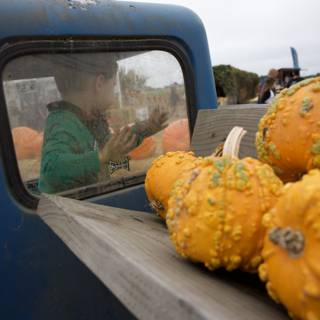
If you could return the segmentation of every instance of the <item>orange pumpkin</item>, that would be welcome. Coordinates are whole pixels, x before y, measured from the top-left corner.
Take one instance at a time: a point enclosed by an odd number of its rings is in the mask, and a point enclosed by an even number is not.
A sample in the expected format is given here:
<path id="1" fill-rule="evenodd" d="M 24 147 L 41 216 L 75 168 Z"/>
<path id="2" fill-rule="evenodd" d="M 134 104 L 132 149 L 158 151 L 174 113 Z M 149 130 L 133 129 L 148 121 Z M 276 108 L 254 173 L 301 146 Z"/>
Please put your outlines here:
<path id="1" fill-rule="evenodd" d="M 261 224 L 262 217 L 274 204 L 282 187 L 281 180 L 276 177 L 271 167 L 251 158 L 240 159 L 224 156 L 220 158 L 205 158 L 199 166 L 177 181 L 169 199 L 166 220 L 171 239 L 175 246 L 177 252 L 193 261 L 204 263 L 206 267 L 212 270 L 223 267 L 230 271 L 238 268 L 250 272 L 254 272 L 262 261 L 261 252 L 265 230 Z"/>
<path id="2" fill-rule="evenodd" d="M 13 141 L 15 148 L 17 158 L 20 160 L 26 159 L 35 158 L 40 156 L 43 140 L 43 134 L 36 131 L 30 128 L 26 127 L 17 127 L 12 130 Z"/>
<path id="3" fill-rule="evenodd" d="M 313 168 L 320 168 L 320 77 L 305 80 L 294 85 L 288 89 L 283 90 L 273 101 L 264 117 L 260 120 L 259 127 L 256 138 L 256 144 L 258 156 L 260 160 L 269 164 L 273 167 L 276 173 L 285 181 L 297 181 L 304 173 Z"/>
<path id="4" fill-rule="evenodd" d="M 188 120 L 186 119 L 182 119 L 171 123 L 163 132 L 162 139 L 162 144 L 163 150 L 164 152 L 177 151 L 188 151 L 190 148 L 190 142 L 189 127 Z"/>
<path id="5" fill-rule="evenodd" d="M 43 136 L 43 132 L 40 132 L 34 141 L 32 145 L 34 154 L 34 157 L 38 157 L 37 158 L 41 156 L 41 154 L 43 142 L 44 137 Z"/>
<path id="6" fill-rule="evenodd" d="M 150 205 L 161 218 L 165 219 L 167 211 L 168 203 L 172 188 L 176 181 L 186 173 L 195 168 L 196 168 L 201 159 L 196 157 L 192 152 L 175 151 L 177 152 L 170 152 L 155 159 L 147 172 L 145 183 L 145 189 Z"/>
<path id="7" fill-rule="evenodd" d="M 285 305 L 293 319 L 316 320 L 320 319 L 320 170 L 311 170 L 308 175 L 305 175 L 301 181 L 287 185 L 283 190 L 283 194 L 275 206 L 263 219 L 263 223 L 268 229 L 268 233 L 265 239 L 262 255 L 265 262 L 259 268 L 259 273 L 261 280 L 267 281 L 267 289 L 269 294 L 275 301 L 280 302 Z"/>
<path id="8" fill-rule="evenodd" d="M 156 148 L 156 144 L 155 140 L 152 136 L 144 139 L 142 143 L 136 148 L 132 150 L 129 154 L 130 158 L 134 160 L 140 160 L 148 158 L 152 156 L 155 152 Z"/>
<path id="9" fill-rule="evenodd" d="M 169 152 L 161 156 L 154 160 L 146 175 L 145 186 L 146 193 L 151 206 L 159 216 L 165 219 L 167 214 L 168 202 L 172 189 L 176 181 L 194 169 L 201 163 L 203 158 L 196 158 L 193 152 L 177 151 L 175 152 Z M 244 133 L 241 129 L 239 135 L 239 128 L 233 131 L 233 135 L 230 133 L 226 142 L 225 152 L 229 152 L 231 148 L 230 153 L 234 152 L 238 152 L 238 141 L 239 143 Z M 235 143 L 228 143 L 228 141 L 236 135 Z M 220 148 L 212 154 L 215 156 L 220 152 Z"/>

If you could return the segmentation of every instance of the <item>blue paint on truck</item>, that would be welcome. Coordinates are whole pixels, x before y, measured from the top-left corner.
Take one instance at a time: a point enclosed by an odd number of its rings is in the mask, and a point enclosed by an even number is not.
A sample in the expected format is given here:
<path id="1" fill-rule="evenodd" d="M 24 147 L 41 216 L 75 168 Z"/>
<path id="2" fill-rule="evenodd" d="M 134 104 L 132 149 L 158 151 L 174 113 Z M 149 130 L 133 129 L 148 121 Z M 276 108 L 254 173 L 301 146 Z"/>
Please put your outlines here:
<path id="1" fill-rule="evenodd" d="M 15 319 L 130 319 L 134 317 L 44 223 L 33 213 L 34 209 L 26 207 L 21 200 L 24 191 L 21 179 L 13 181 L 10 177 L 12 170 L 17 170 L 16 160 L 13 152 L 10 129 L 6 115 L 3 93 L 0 97 L 1 118 L 0 139 L 1 149 L 0 174 L 0 320 Z M 216 96 L 206 35 L 202 22 L 192 11 L 178 6 L 110 1 L 86 1 L 51 0 L 0 0 L 0 63 L 4 52 L 10 52 L 11 45 L 29 41 L 33 42 L 64 40 L 71 46 L 73 41 L 98 40 L 115 40 L 121 45 L 121 41 L 155 40 L 161 45 L 161 41 L 178 45 L 184 53 L 185 62 L 189 65 L 188 76 L 190 80 L 193 99 L 190 107 L 195 115 L 197 110 L 216 107 Z M 93 198 L 88 200 L 98 203 L 145 211 L 148 210 L 143 184 Z"/>

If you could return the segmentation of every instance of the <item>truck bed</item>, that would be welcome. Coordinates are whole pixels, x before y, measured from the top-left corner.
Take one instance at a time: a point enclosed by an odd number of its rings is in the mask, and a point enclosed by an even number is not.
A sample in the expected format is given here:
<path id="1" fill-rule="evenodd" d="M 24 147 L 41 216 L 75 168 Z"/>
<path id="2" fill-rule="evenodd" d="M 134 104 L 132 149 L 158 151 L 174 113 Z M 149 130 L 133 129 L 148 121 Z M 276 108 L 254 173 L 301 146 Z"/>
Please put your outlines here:
<path id="1" fill-rule="evenodd" d="M 54 196 L 43 195 L 39 205 L 38 212 L 41 217 L 57 234 L 76 255 L 119 299 L 138 319 L 199 319 L 240 320 L 289 319 L 285 311 L 268 297 L 262 283 L 259 282 L 258 276 L 239 272 L 209 272 L 203 266 L 189 262 L 177 255 L 169 239 L 165 224 L 156 216 L 148 213 L 105 206 Z"/>
<path id="2" fill-rule="evenodd" d="M 65 243 L 73 252 L 119 299 L 138 319 L 170 319 L 174 320 L 185 319 L 249 320 L 289 319 L 285 310 L 269 298 L 264 287 L 256 275 L 238 271 L 230 272 L 219 270 L 211 273 L 200 264 L 194 264 L 180 257 L 175 251 L 170 241 L 164 222 L 154 214 L 79 201 L 51 195 L 42 195 L 38 209 L 38 214 Z M 241 143 L 240 156 L 255 156 L 254 140 L 258 121 L 265 112 L 265 105 L 244 105 L 242 106 L 230 106 L 215 110 L 203 110 L 199 111 L 192 141 L 192 149 L 199 155 L 209 155 L 215 147 L 223 142 L 231 128 L 236 125 L 244 127 L 248 132 Z"/>

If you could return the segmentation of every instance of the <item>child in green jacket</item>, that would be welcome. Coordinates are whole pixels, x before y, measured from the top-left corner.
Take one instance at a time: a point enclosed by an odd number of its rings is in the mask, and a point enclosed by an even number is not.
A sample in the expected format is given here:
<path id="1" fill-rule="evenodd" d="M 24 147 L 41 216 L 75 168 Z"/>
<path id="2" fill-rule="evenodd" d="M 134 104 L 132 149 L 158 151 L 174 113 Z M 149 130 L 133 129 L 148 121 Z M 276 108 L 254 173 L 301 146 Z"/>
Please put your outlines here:
<path id="1" fill-rule="evenodd" d="M 113 53 L 85 53 L 81 54 L 58 54 L 54 56 L 47 56 L 51 61 L 55 75 L 56 83 L 63 99 L 48 105 L 49 115 L 46 122 L 44 137 L 39 184 L 39 191 L 49 193 L 53 193 L 97 183 L 99 172 L 103 169 L 108 176 L 108 163 L 124 159 L 129 152 L 140 144 L 145 137 L 152 135 L 166 127 L 167 115 L 156 109 L 146 121 L 137 122 L 132 128 L 128 126 L 111 134 L 104 116 L 105 112 L 114 102 L 114 95 L 115 77 L 117 70 L 117 62 Z"/>

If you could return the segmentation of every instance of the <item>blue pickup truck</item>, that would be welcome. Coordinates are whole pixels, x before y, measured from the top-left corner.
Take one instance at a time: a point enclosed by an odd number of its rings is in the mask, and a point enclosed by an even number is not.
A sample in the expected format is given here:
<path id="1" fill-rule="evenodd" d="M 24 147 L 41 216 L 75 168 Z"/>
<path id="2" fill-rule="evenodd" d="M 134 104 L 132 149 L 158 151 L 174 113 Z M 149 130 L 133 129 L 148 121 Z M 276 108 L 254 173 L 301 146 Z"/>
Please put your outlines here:
<path id="1" fill-rule="evenodd" d="M 188 146 L 194 130 L 198 113 L 202 110 L 215 109 L 217 104 L 212 68 L 204 26 L 198 16 L 188 9 L 179 6 L 100 0 L 2 0 L 0 4 L 0 151 L 0 319 L 156 319 L 163 317 L 170 319 L 266 319 L 271 316 L 275 319 L 286 318 L 281 310 L 268 300 L 262 286 L 239 275 L 227 276 L 222 272 L 215 280 L 205 271 L 180 261 L 167 241 L 165 227 L 151 212 L 144 190 L 145 174 L 153 159 L 166 151 Z M 65 209 L 62 199 L 68 199 L 75 212 L 81 208 L 87 218 L 88 211 L 109 208 L 101 224 L 111 223 L 113 229 L 99 233 L 100 223 L 95 231 L 87 235 L 84 215 L 74 220 L 72 216 L 65 217 L 57 224 L 54 216 L 39 214 L 39 207 L 48 208 L 48 198 L 56 202 L 56 208 Z M 164 115 L 168 125 L 165 129 L 161 122 L 154 131 L 139 131 L 143 124 L 152 124 L 159 114 Z M 197 285 L 188 288 L 188 278 L 196 284 L 211 286 L 201 291 L 211 293 L 212 302 L 199 299 Z M 123 159 L 112 158 L 104 159 L 112 151 L 111 140 L 122 150 Z M 97 107 L 104 110 L 89 126 L 86 116 L 93 114 Z M 142 257 L 151 241 L 163 247 Z M 134 128 L 139 133 L 130 138 L 122 132 Z M 111 235 L 110 242 L 99 241 L 98 236 Z M 174 275 L 179 278 L 185 272 L 194 276 L 185 276 L 184 280 L 169 279 Z M 133 142 L 139 135 L 143 138 L 132 148 Z M 255 300 L 261 311 L 252 310 Z M 126 139 L 126 143 L 119 143 L 117 136 Z M 167 276 L 163 269 L 174 268 Z M 42 192 L 52 195 L 43 200 Z M 83 148 L 88 154 L 82 159 Z M 99 245 L 106 249 L 96 252 Z M 69 244 L 76 238 L 77 245 Z M 121 269 L 130 265 L 130 271 Z M 182 135 L 174 136 L 181 129 Z M 167 260 L 167 267 L 160 267 Z"/>

